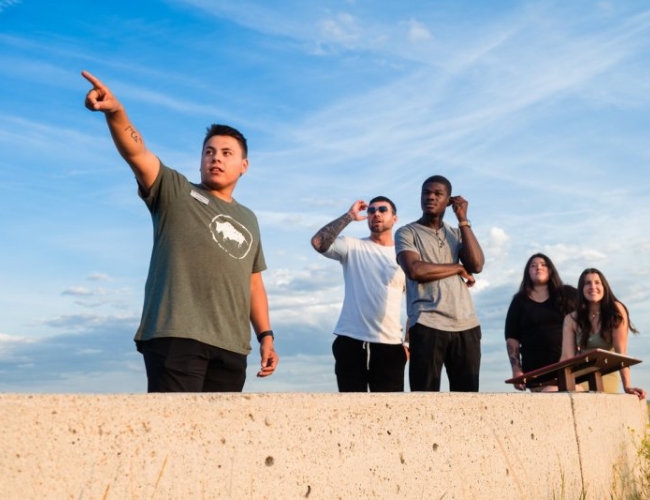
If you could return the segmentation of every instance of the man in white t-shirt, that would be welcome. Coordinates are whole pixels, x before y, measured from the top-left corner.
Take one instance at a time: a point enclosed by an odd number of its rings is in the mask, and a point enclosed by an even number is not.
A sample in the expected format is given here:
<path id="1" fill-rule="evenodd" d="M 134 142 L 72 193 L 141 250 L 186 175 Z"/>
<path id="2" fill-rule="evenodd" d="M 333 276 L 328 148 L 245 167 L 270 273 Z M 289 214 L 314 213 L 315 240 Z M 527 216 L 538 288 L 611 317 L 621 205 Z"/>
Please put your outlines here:
<path id="1" fill-rule="evenodd" d="M 381 195 L 372 199 L 369 204 L 362 200 L 356 201 L 345 214 L 324 226 L 312 238 L 311 242 L 314 249 L 325 256 L 339 261 L 343 267 L 345 292 L 342 310 L 334 332 L 336 336 L 332 347 L 334 356 L 338 388 L 340 392 L 404 392 L 404 371 L 408 356 L 408 343 L 403 341 L 403 329 L 401 325 L 401 305 L 405 290 L 405 275 L 396 261 L 392 228 L 397 221 L 396 208 L 391 200 Z M 339 235 L 350 222 L 367 220 L 370 231 L 370 237 L 360 238 Z"/>

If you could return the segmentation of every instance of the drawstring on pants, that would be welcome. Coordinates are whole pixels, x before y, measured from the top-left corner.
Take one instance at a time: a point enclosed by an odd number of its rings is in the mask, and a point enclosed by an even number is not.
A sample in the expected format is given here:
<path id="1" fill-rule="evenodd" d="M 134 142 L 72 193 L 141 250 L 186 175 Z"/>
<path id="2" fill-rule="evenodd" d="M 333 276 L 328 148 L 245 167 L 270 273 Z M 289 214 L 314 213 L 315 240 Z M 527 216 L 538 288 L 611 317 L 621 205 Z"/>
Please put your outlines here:
<path id="1" fill-rule="evenodd" d="M 371 354 L 370 349 L 370 343 L 368 342 L 363 342 L 362 347 L 367 351 L 366 360 L 367 364 L 366 365 L 367 370 L 371 369 L 370 368 L 370 358 Z"/>

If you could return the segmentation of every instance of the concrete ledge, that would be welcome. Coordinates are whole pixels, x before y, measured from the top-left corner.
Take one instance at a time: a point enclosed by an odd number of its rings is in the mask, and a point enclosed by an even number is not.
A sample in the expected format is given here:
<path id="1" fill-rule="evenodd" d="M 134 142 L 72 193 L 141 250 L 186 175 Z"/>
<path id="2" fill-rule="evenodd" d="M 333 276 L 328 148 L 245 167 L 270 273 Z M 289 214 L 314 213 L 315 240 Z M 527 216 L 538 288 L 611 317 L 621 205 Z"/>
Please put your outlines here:
<path id="1" fill-rule="evenodd" d="M 211 499 L 375 498 L 518 499 L 578 498 L 583 490 L 589 498 L 609 498 L 616 484 L 635 472 L 637 447 L 647 428 L 647 404 L 627 395 L 587 394 L 406 393 L 402 394 L 262 394 L 62 395 L 0 395 L 0 499 Z"/>

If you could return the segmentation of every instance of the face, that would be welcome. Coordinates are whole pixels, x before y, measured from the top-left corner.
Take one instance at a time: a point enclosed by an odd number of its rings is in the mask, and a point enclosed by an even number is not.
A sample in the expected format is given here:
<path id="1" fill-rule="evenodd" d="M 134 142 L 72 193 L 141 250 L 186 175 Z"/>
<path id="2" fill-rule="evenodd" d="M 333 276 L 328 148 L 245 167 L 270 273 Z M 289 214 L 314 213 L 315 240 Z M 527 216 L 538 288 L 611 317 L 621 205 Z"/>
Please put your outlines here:
<path id="1" fill-rule="evenodd" d="M 243 152 L 239 143 L 235 138 L 228 136 L 213 136 L 206 143 L 203 149 L 201 163 L 201 180 L 203 185 L 209 189 L 216 191 L 224 191 L 233 190 L 239 178 L 248 168 L 248 160 L 243 157 Z"/>
<path id="2" fill-rule="evenodd" d="M 397 220 L 397 216 L 393 212 L 390 203 L 383 201 L 380 201 L 370 204 L 367 210 L 367 220 L 369 228 L 372 233 L 380 233 L 391 230 Z"/>
<path id="3" fill-rule="evenodd" d="M 530 263 L 528 271 L 530 277 L 533 284 L 536 285 L 546 284 L 549 279 L 549 271 L 546 262 L 543 258 L 539 257 L 534 257 Z"/>
<path id="4" fill-rule="evenodd" d="M 444 213 L 446 208 L 449 204 L 450 196 L 445 185 L 440 183 L 432 182 L 433 183 L 428 183 L 423 186 L 421 196 L 421 207 L 424 214 L 433 215 L 440 215 Z"/>
<path id="5" fill-rule="evenodd" d="M 604 288 L 600 276 L 596 273 L 591 273 L 586 275 L 585 276 L 584 283 L 582 292 L 583 292 L 585 299 L 589 302 L 598 302 L 602 300 L 604 296 Z"/>

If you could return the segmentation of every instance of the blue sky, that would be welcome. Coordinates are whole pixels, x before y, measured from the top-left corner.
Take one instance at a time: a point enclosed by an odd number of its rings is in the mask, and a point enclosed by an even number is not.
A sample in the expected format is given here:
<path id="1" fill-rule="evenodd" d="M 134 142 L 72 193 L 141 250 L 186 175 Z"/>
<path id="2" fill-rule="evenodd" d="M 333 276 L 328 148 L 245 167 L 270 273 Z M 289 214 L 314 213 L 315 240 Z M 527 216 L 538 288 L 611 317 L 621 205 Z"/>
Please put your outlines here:
<path id="1" fill-rule="evenodd" d="M 650 217 L 648 166 L 650 159 L 650 6 L 642 2 L 577 1 L 573 2 L 324 0 L 319 2 L 186 0 L 94 3 L 0 0 L 0 392 L 143 392 L 146 387 L 144 368 L 131 340 L 138 323 L 152 239 L 149 213 L 137 196 L 134 178 L 114 149 L 102 117 L 87 111 L 82 104 L 89 85 L 79 74 L 85 68 L 105 82 L 121 100 L 150 147 L 166 163 L 197 181 L 201 142 L 207 125 L 216 121 L 239 127 L 249 139 L 250 166 L 234 195 L 258 214 L 269 269 L 264 274 L 281 363 L 274 377 L 262 381 L 250 376 L 245 391 L 336 391 L 330 345 L 343 293 L 341 267 L 314 252 L 308 240 L 319 227 L 345 212 L 355 199 L 386 195 L 396 202 L 401 224 L 418 219 L 420 183 L 431 174 L 444 174 L 469 202 L 469 215 L 488 261 L 472 292 L 483 329 L 482 392 L 512 391 L 503 381 L 510 376 L 503 335 L 505 315 L 529 255 L 540 250 L 552 258 L 566 283 L 575 285 L 582 269 L 595 266 L 604 272 L 642 334 L 630 338 L 629 354 L 647 361 L 632 369 L 632 383 L 650 390 L 650 241 L 645 230 Z M 365 236 L 368 226 L 357 222 L 345 234 Z M 259 360 L 255 350 L 249 361 L 253 373 Z"/>

